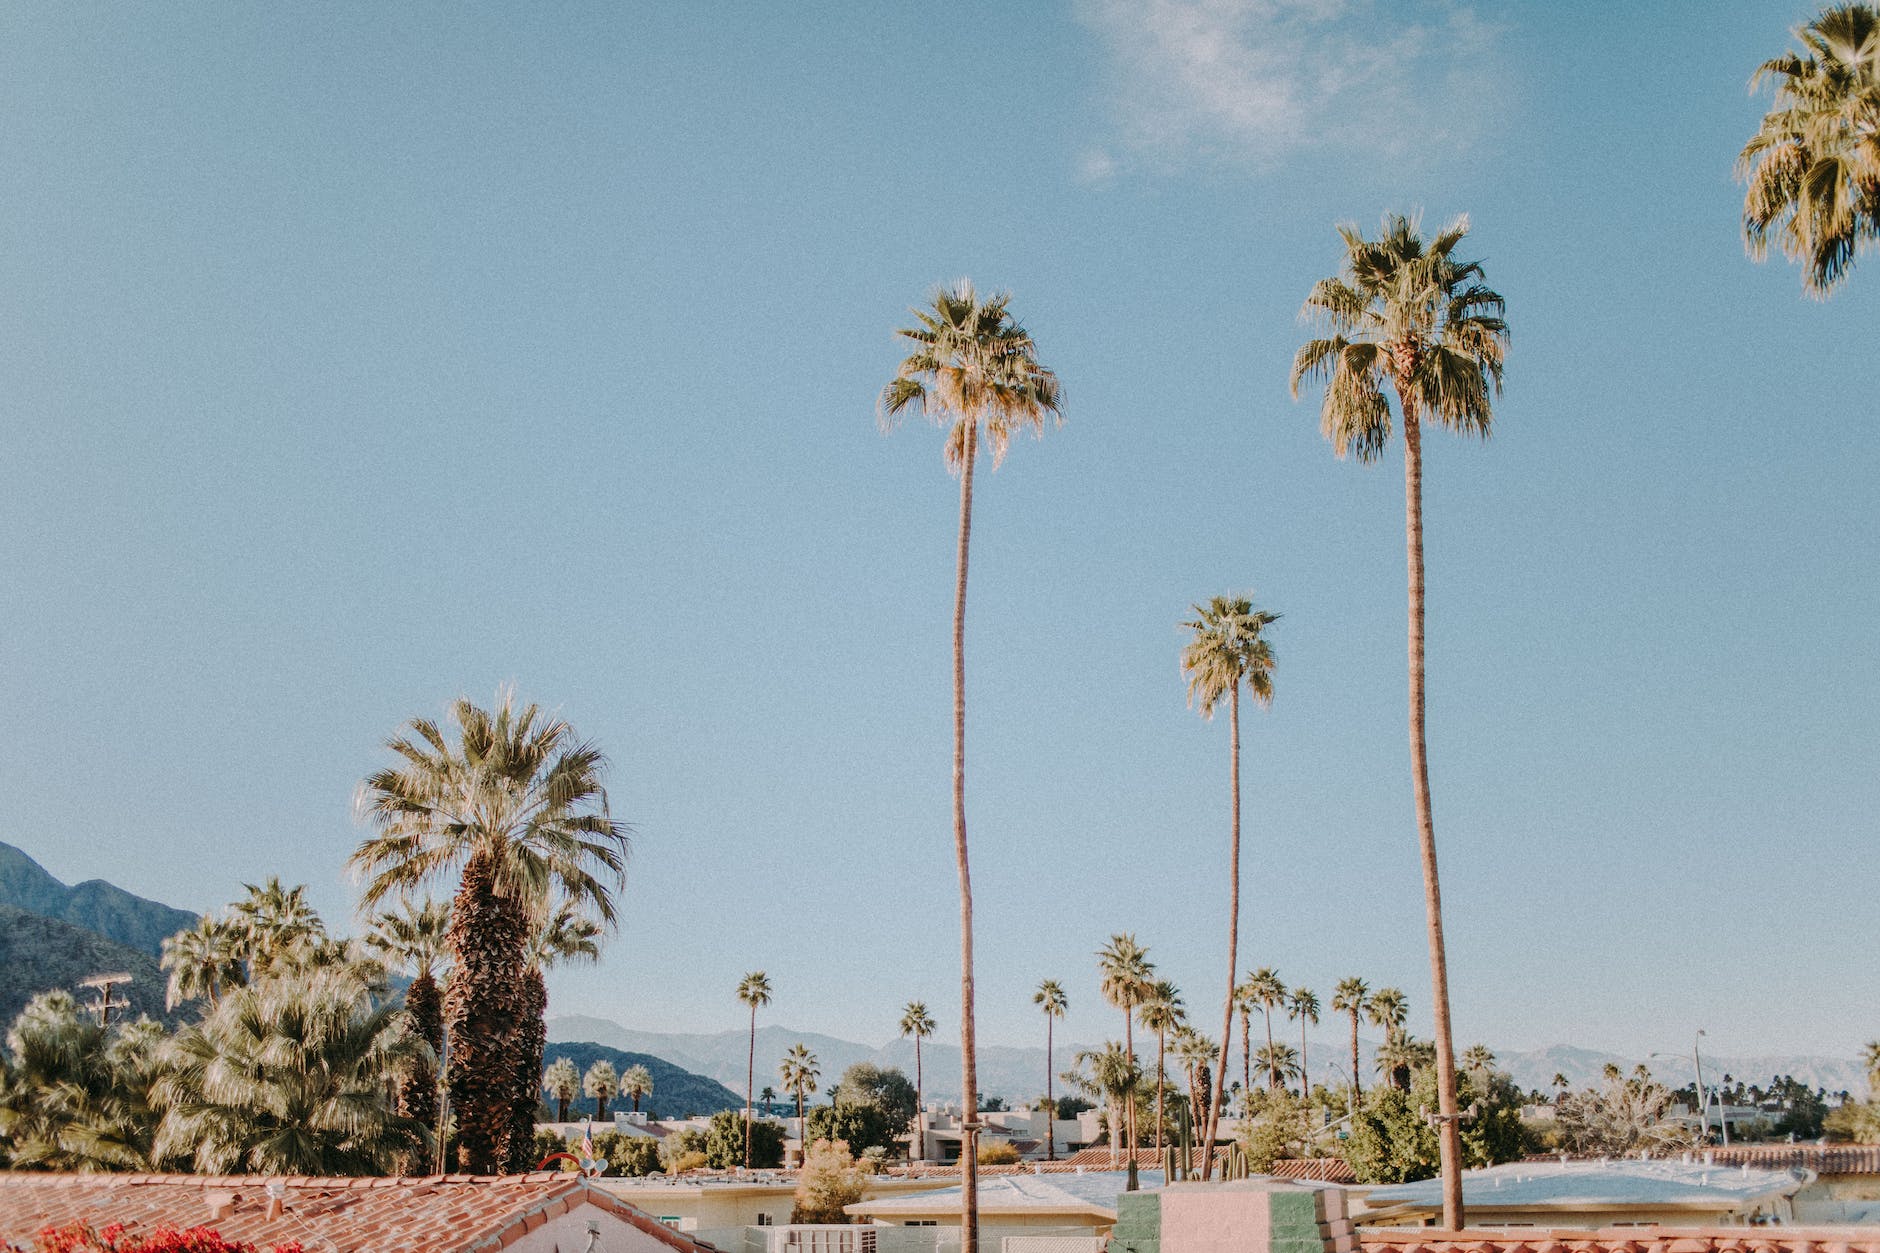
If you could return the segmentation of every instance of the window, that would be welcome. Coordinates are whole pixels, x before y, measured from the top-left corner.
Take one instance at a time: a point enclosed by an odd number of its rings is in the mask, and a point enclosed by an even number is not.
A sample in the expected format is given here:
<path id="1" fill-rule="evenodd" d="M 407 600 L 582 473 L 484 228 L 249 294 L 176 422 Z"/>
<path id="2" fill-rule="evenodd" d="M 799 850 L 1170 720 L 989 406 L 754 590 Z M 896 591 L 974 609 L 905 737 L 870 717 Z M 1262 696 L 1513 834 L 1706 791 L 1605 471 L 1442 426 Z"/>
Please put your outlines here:
<path id="1" fill-rule="evenodd" d="M 937 1220 L 906 1220 L 903 1225 L 909 1227 L 933 1227 L 937 1226 Z"/>
<path id="2" fill-rule="evenodd" d="M 759 1212 L 756 1217 L 756 1226 L 765 1227 L 774 1225 L 772 1217 L 768 1214 Z"/>
<path id="3" fill-rule="evenodd" d="M 658 1221 L 662 1224 L 673 1230 L 680 1230 L 681 1216 L 665 1215 L 660 1215 Z"/>

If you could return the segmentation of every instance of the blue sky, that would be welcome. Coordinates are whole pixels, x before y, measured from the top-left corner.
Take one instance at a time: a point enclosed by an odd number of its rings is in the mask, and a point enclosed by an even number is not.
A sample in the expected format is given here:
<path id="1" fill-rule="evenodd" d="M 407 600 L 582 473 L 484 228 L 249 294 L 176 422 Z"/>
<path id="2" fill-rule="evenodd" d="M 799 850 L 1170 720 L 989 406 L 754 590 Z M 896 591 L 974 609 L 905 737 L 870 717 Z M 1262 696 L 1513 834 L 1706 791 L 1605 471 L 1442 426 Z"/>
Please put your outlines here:
<path id="1" fill-rule="evenodd" d="M 1679 1048 L 1702 1025 L 1715 1048 L 1850 1051 L 1873 1035 L 1877 708 L 1872 356 L 1880 278 L 1871 256 L 1830 303 L 1807 301 L 1791 266 L 1743 257 L 1731 161 L 1760 114 L 1744 83 L 1811 6 L 1121 1 L 1060 6 L 324 6 L 13 6 L 0 16 L 0 408 L 0 671 L 9 710 L 0 832 L 68 879 L 100 875 L 185 907 L 212 907 L 268 873 L 306 882 L 331 916 L 351 909 L 352 792 L 402 721 L 512 681 L 609 749 L 616 811 L 638 828 L 622 928 L 599 968 L 555 976 L 552 1007 L 659 1030 L 735 1027 L 740 974 L 770 971 L 776 1022 L 879 1041 L 916 996 L 954 1030 L 957 986 L 948 796 L 949 642 L 956 495 L 931 428 L 876 432 L 872 399 L 898 359 L 891 331 L 934 283 L 962 276 L 1005 289 L 1067 387 L 1069 423 L 980 480 L 969 626 L 969 785 L 979 924 L 982 1039 L 1028 1044 L 1041 1034 L 1028 991 L 1044 975 L 1068 984 L 1074 1040 L 1114 1033 L 1089 957 L 1112 930 L 1132 929 L 1197 1008 L 1216 1002 L 1225 908 L 1226 731 L 1184 708 L 1177 625 L 1191 601 L 1242 590 L 1280 612 L 1276 704 L 1247 722 L 1244 959 L 1328 994 L 1346 973 L 1403 986 L 1426 1033 L 1427 983 L 1405 741 L 1401 469 L 1337 462 L 1286 385 L 1301 298 L 1338 260 L 1334 222 L 1472 214 L 1469 246 L 1508 301 L 1514 341 L 1493 441 L 1432 440 L 1428 458 L 1430 741 L 1459 1036 L 1507 1047 Z"/>

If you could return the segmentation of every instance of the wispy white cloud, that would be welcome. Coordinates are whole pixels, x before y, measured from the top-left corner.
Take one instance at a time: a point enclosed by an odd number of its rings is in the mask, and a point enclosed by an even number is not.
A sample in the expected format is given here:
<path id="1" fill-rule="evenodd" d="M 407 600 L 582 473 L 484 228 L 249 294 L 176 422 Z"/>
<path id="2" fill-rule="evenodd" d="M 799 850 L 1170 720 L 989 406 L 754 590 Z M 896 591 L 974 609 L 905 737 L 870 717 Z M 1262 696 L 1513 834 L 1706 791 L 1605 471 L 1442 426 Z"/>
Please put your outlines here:
<path id="1" fill-rule="evenodd" d="M 1485 99 L 1484 84 L 1494 82 L 1495 29 L 1462 0 L 1078 0 L 1078 19 L 1100 37 L 1108 56 L 1110 101 L 1117 129 L 1098 178 L 1111 177 L 1121 165 L 1112 148 L 1139 165 L 1169 169 L 1205 161 L 1265 165 L 1312 146 L 1399 153 L 1415 149 L 1464 147 L 1474 140 L 1493 105 Z M 1083 175 L 1094 176 L 1087 157 Z"/>

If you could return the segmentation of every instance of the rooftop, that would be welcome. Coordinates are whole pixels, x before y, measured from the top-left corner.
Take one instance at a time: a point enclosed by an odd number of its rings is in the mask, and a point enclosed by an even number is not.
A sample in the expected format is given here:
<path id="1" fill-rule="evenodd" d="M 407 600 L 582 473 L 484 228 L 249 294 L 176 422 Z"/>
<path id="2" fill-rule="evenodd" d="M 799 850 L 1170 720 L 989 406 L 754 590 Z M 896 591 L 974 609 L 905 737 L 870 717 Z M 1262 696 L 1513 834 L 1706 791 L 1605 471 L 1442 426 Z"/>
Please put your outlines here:
<path id="1" fill-rule="evenodd" d="M 1114 1218 L 1117 1198 L 1127 1187 L 1126 1171 L 1042 1174 L 1011 1174 L 982 1180 L 977 1193 L 981 1214 L 996 1215 L 1053 1213 L 1078 1213 Z M 848 1213 L 886 1216 L 958 1210 L 961 1188 L 955 1186 L 907 1196 L 868 1200 L 846 1207 Z M 1163 1179 L 1160 1171 L 1140 1171 L 1139 1186 L 1145 1191 L 1161 1187 Z"/>
<path id="2" fill-rule="evenodd" d="M 682 1253 L 715 1253 L 711 1246 L 671 1230 L 573 1173 L 543 1173 L 496 1177 L 455 1175 L 420 1178 L 350 1178 L 0 1173 L 0 1241 L 31 1241 L 42 1229 L 81 1222 L 97 1227 L 120 1222 L 136 1232 L 209 1226 L 231 1242 L 251 1242 L 261 1248 L 298 1240 L 309 1253 L 464 1253 L 502 1250 L 572 1210 L 590 1205 L 645 1234 L 639 1247 L 662 1247 Z"/>
<path id="3" fill-rule="evenodd" d="M 1808 1178 L 1788 1171 L 1678 1161 L 1617 1159 L 1582 1161 L 1527 1161 L 1463 1172 L 1464 1207 L 1544 1209 L 1651 1207 L 1734 1208 L 1795 1193 Z M 1366 1200 L 1372 1212 L 1402 1207 L 1441 1208 L 1441 1179 L 1373 1188 Z"/>

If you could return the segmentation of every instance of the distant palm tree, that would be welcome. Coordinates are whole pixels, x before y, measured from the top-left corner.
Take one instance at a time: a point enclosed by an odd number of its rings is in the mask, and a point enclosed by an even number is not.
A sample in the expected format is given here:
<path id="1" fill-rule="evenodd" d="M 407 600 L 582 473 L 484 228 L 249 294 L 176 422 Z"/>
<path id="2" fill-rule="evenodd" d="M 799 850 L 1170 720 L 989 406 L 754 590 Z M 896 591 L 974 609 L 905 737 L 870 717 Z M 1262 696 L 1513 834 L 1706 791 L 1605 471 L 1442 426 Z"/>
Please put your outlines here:
<path id="1" fill-rule="evenodd" d="M 1865 1046 L 1864 1055 L 1865 1070 L 1870 1086 L 1877 1098 L 1880 1098 L 1880 1041 L 1871 1041 Z"/>
<path id="2" fill-rule="evenodd" d="M 183 1002 L 202 999 L 212 1011 L 224 989 L 247 981 L 244 960 L 245 942 L 239 929 L 205 914 L 195 925 L 162 940 L 160 966 L 170 974 L 166 991 L 166 1009 L 173 1009 Z"/>
<path id="3" fill-rule="evenodd" d="M 1565 1095 L 1569 1087 L 1569 1081 L 1563 1073 L 1555 1072 L 1551 1084 L 1556 1090 L 1555 1103 L 1557 1104 Z"/>
<path id="4" fill-rule="evenodd" d="M 306 897 L 306 884 L 287 889 L 278 877 L 270 877 L 264 885 L 245 884 L 246 896 L 231 907 L 229 920 L 242 939 L 242 945 L 249 962 L 251 980 L 281 963 L 292 963 L 298 949 L 327 939 L 324 924 Z"/>
<path id="5" fill-rule="evenodd" d="M 1468 231 L 1468 218 L 1460 217 L 1426 243 L 1412 220 L 1392 214 L 1374 242 L 1351 226 L 1339 228 L 1347 253 L 1340 275 L 1316 283 L 1303 311 L 1326 324 L 1332 336 L 1309 341 L 1297 351 L 1292 370 L 1292 392 L 1308 377 L 1325 380 L 1321 428 L 1340 457 L 1354 450 L 1361 462 L 1377 459 L 1390 438 L 1392 417 L 1386 386 L 1397 395 L 1405 455 L 1410 751 L 1432 981 L 1445 1229 L 1462 1226 L 1461 1144 L 1440 893 L 1425 737 L 1424 584 L 1421 425 L 1432 421 L 1457 432 L 1487 437 L 1492 425 L 1492 396 L 1499 393 L 1508 335 L 1502 296 L 1485 286 L 1482 265 L 1453 258 Z"/>
<path id="6" fill-rule="evenodd" d="M 1310 1090 L 1307 1057 L 1306 1029 L 1308 1024 L 1315 1026 L 1320 1022 L 1320 1003 L 1318 997 L 1310 990 L 1303 987 L 1294 987 L 1288 994 L 1287 1000 L 1288 1016 L 1300 1022 L 1301 1036 L 1301 1045 L 1299 1053 L 1299 1075 L 1302 1086 L 1302 1095 L 1310 1097 Z"/>
<path id="7" fill-rule="evenodd" d="M 1772 233 L 1785 255 L 1802 264 L 1804 287 L 1814 295 L 1825 297 L 1844 279 L 1857 254 L 1880 236 L 1880 10 L 1867 3 L 1834 3 L 1794 32 L 1803 49 L 1763 63 L 1751 80 L 1752 89 L 1766 80 L 1775 80 L 1774 104 L 1737 159 L 1737 175 L 1748 183 L 1744 207 L 1744 234 L 1752 257 L 1763 259 Z"/>
<path id="8" fill-rule="evenodd" d="M 428 1128 L 436 1125 L 438 1092 L 436 1066 L 444 1051 L 442 999 L 436 976 L 446 963 L 449 911 L 446 905 L 426 897 L 419 901 L 403 900 L 397 909 L 382 912 L 371 919 L 365 943 L 386 965 L 414 976 L 404 995 L 404 1011 L 413 1031 L 428 1045 L 430 1055 L 417 1057 L 399 1080 L 399 1111 Z"/>
<path id="9" fill-rule="evenodd" d="M 1478 1043 L 1469 1047 L 1463 1054 L 1462 1061 L 1464 1068 L 1477 1076 L 1479 1082 L 1485 1082 L 1497 1059 L 1495 1055 L 1486 1045 Z"/>
<path id="10" fill-rule="evenodd" d="M 1247 999 L 1261 1006 L 1265 1023 L 1266 1046 L 1265 1053 L 1269 1058 L 1273 1056 L 1273 1041 L 1271 1027 L 1272 1010 L 1277 1006 L 1284 1004 L 1287 996 L 1287 988 L 1271 967 L 1263 967 L 1250 974 L 1244 986 Z M 1268 1077 L 1269 1090 L 1277 1089 L 1281 1082 L 1278 1072 L 1269 1068 Z"/>
<path id="11" fill-rule="evenodd" d="M 1282 1042 L 1265 1045 L 1257 1051 L 1256 1059 L 1271 1077 L 1275 1089 L 1285 1086 L 1288 1081 L 1301 1075 L 1300 1055 L 1289 1045 Z"/>
<path id="12" fill-rule="evenodd" d="M 759 1093 L 759 1099 L 767 1116 L 774 1114 L 774 1105 L 776 1097 L 776 1090 L 767 1084 Z"/>
<path id="13" fill-rule="evenodd" d="M 153 1102 L 164 1111 L 152 1152 L 159 1161 L 180 1164 L 197 1174 L 366 1175 L 382 1173 L 423 1146 L 425 1130 L 414 1120 L 396 1113 L 386 1096 L 384 1076 L 399 1072 L 426 1044 L 400 1026 L 396 1005 L 373 1001 L 365 981 L 340 967 L 302 975 L 286 975 L 229 992 L 202 1022 L 184 1027 L 163 1048 L 165 1065 L 153 1091 Z"/>
<path id="14" fill-rule="evenodd" d="M 1360 977 L 1352 976 L 1341 980 L 1336 987 L 1332 1004 L 1333 1011 L 1348 1014 L 1350 1019 L 1350 1068 L 1354 1110 L 1362 1089 L 1359 1066 L 1359 1017 L 1368 1012 L 1371 1003 L 1369 985 Z"/>
<path id="15" fill-rule="evenodd" d="M 780 1079 L 786 1091 L 794 1095 L 796 1105 L 798 1134 L 802 1153 L 806 1161 L 808 1144 L 807 1130 L 804 1121 L 804 1104 L 806 1095 L 816 1093 L 819 1071 L 817 1059 L 803 1043 L 798 1043 L 787 1052 L 779 1068 Z"/>
<path id="16" fill-rule="evenodd" d="M 1181 1027 L 1186 1020 L 1182 997 L 1173 982 L 1165 979 L 1154 982 L 1140 1009 L 1142 1025 L 1157 1036 L 1157 1057 L 1154 1124 L 1156 1150 L 1165 1149 L 1164 1118 L 1167 1040 L 1168 1033 Z"/>
<path id="17" fill-rule="evenodd" d="M 620 1092 L 620 1081 L 615 1067 L 611 1061 L 600 1058 L 590 1066 L 583 1078 L 583 1092 L 596 1101 L 596 1121 L 607 1121 L 607 1105 Z"/>
<path id="18" fill-rule="evenodd" d="M 750 1010 L 750 1041 L 747 1062 L 747 1094 L 744 1122 L 744 1149 L 743 1164 L 745 1169 L 750 1169 L 750 1148 L 754 1083 L 755 1018 L 758 1008 L 771 1002 L 772 990 L 765 971 L 754 971 L 746 974 L 738 986 L 736 998 Z"/>
<path id="19" fill-rule="evenodd" d="M 1376 1053 L 1375 1060 L 1376 1068 L 1390 1086 L 1407 1092 L 1410 1088 L 1412 1073 L 1421 1066 L 1432 1064 L 1434 1059 L 1432 1046 L 1411 1036 L 1400 1027 L 1390 1029 Z"/>
<path id="20" fill-rule="evenodd" d="M 1408 1011 L 1407 1000 L 1403 992 L 1396 987 L 1382 987 L 1372 994 L 1366 1013 L 1372 1024 L 1389 1032 L 1392 1028 L 1400 1028 L 1406 1023 Z"/>
<path id="21" fill-rule="evenodd" d="M 637 1064 L 625 1071 L 621 1078 L 621 1094 L 631 1100 L 633 1112 L 637 1114 L 640 1110 L 642 1100 L 654 1092 L 654 1080 L 651 1072 L 646 1066 Z M 764 1091 L 764 1098 L 767 1105 L 775 1094 L 767 1087 Z"/>
<path id="22" fill-rule="evenodd" d="M 1181 624 L 1193 633 L 1180 658 L 1188 683 L 1189 702 L 1209 719 L 1223 697 L 1230 699 L 1230 753 L 1231 831 L 1229 873 L 1228 983 L 1223 1012 L 1223 1029 L 1218 1074 L 1203 1131 L 1204 1156 L 1201 1178 L 1211 1178 L 1213 1138 L 1218 1124 L 1231 1040 L 1237 976 L 1240 875 L 1240 692 L 1243 684 L 1260 705 L 1271 704 L 1274 655 L 1262 632 L 1279 617 L 1272 612 L 1255 610 L 1248 598 L 1216 596 L 1206 606 L 1194 605 L 1195 618 Z"/>
<path id="23" fill-rule="evenodd" d="M 936 1025 L 924 1002 L 914 1001 L 906 1004 L 899 1026 L 902 1037 L 913 1036 L 916 1050 L 916 1072 L 917 1117 L 914 1132 L 914 1151 L 909 1157 L 918 1160 L 925 1157 L 924 1075 L 922 1061 L 922 1041 L 933 1034 Z"/>
<path id="24" fill-rule="evenodd" d="M 917 325 L 896 332 L 913 347 L 881 394 L 877 412 L 885 430 L 908 411 L 928 416 L 946 429 L 945 460 L 961 479 L 953 629 L 953 826 L 961 911 L 961 979 L 962 1091 L 968 1104 L 962 1123 L 962 1253 L 978 1253 L 977 1162 L 976 1058 L 971 893 L 965 814 L 965 699 L 964 632 L 974 470 L 982 431 L 997 470 L 1014 432 L 1041 434 L 1047 421 L 1062 422 L 1062 397 L 1056 374 L 1038 363 L 1033 337 L 1009 315 L 1009 294 L 981 298 L 968 280 L 933 291 L 930 308 L 913 310 Z"/>
<path id="25" fill-rule="evenodd" d="M 557 1102 L 557 1121 L 563 1123 L 569 1121 L 569 1106 L 580 1093 L 582 1085 L 581 1073 L 571 1059 L 562 1056 L 549 1065 L 543 1076 L 543 1085 Z"/>
<path id="26" fill-rule="evenodd" d="M 457 1168 L 477 1174 L 498 1173 L 509 1161 L 526 1031 L 532 1029 L 526 1005 L 532 912 L 545 897 L 565 901 L 607 926 L 615 919 L 613 894 L 623 886 L 628 829 L 610 817 L 604 787 L 605 757 L 567 724 L 505 694 L 491 711 L 460 698 L 450 709 L 454 738 L 428 719 L 417 719 L 388 743 L 399 762 L 370 776 L 361 787 L 359 806 L 376 830 L 349 858 L 351 870 L 364 878 L 363 908 L 443 882 L 454 884 L 448 941 L 454 961 L 444 992 L 451 1106 L 457 1121 Z M 525 1076 L 532 1095 L 538 1070 Z"/>
<path id="27" fill-rule="evenodd" d="M 1111 1005 L 1122 1010 L 1125 1017 L 1125 1047 L 1134 1058 L 1133 1029 L 1135 1007 L 1144 1000 L 1152 988 L 1154 967 L 1147 957 L 1147 950 L 1136 941 L 1132 933 L 1113 934 L 1107 945 L 1097 953 L 1101 974 L 1100 992 Z M 1135 1106 L 1132 1101 L 1125 1110 L 1127 1151 L 1133 1164 L 1137 1147 Z"/>
<path id="28" fill-rule="evenodd" d="M 1047 1020 L 1047 1100 L 1052 1106 L 1051 1115 L 1047 1120 L 1047 1161 L 1055 1161 L 1054 1121 L 1056 1117 L 1053 1090 L 1053 1032 L 1055 1021 L 1063 1017 L 1068 1008 L 1067 996 L 1057 980 L 1043 979 L 1032 996 L 1033 1003 L 1041 1008 Z"/>
<path id="29" fill-rule="evenodd" d="M 1209 1073 L 1209 1066 L 1216 1054 L 1216 1045 L 1205 1036 L 1189 1027 L 1183 1027 L 1175 1033 L 1171 1048 L 1185 1072 L 1190 1106 L 1190 1122 L 1197 1128 L 1204 1126 L 1211 1099 L 1212 1082 Z"/>

